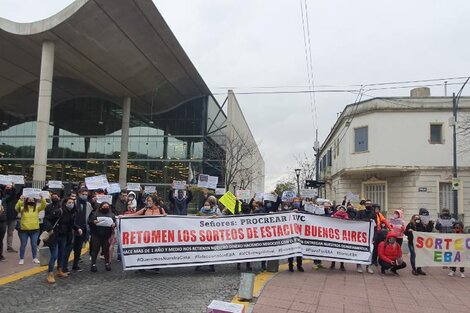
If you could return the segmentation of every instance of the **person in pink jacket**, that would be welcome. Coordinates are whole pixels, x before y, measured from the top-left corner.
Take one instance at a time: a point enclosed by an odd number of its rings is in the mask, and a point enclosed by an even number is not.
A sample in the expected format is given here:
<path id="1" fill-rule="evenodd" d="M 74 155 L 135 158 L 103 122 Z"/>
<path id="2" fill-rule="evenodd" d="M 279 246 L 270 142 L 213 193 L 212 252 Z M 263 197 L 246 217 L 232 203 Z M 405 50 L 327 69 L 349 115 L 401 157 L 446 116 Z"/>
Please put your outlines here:
<path id="1" fill-rule="evenodd" d="M 400 209 L 394 211 L 393 216 L 390 218 L 389 223 L 392 229 L 391 229 L 394 233 L 396 236 L 396 242 L 401 246 L 402 246 L 404 234 L 405 228 L 406 230 L 405 222 L 403 219 L 403 211 Z"/>

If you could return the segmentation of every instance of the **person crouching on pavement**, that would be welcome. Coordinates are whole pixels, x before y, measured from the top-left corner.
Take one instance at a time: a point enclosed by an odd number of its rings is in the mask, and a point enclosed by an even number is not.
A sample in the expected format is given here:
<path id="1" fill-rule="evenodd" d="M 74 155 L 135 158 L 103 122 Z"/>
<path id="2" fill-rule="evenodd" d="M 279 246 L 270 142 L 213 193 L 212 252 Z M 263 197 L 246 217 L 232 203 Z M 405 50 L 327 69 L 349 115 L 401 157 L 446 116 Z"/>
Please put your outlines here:
<path id="1" fill-rule="evenodd" d="M 396 270 L 402 269 L 406 267 L 406 263 L 402 260 L 402 251 L 400 246 L 397 241 L 397 235 L 393 232 L 389 232 L 387 235 L 386 240 L 379 243 L 378 249 L 379 263 L 381 267 L 381 273 L 385 275 L 386 270 L 390 270 L 394 275 L 399 275 Z"/>
<path id="2" fill-rule="evenodd" d="M 455 222 L 453 226 L 453 232 L 459 234 L 464 233 L 464 226 L 462 222 Z M 450 267 L 451 271 L 451 272 L 447 275 L 452 277 L 455 276 L 456 271 L 456 267 Z M 465 278 L 465 276 L 464 271 L 465 271 L 464 267 L 461 267 L 459 268 L 460 272 L 460 276 L 461 278 Z"/>
<path id="3" fill-rule="evenodd" d="M 115 215 L 112 213 L 109 202 L 104 202 L 100 204 L 97 210 L 91 213 L 88 221 L 92 229 L 91 252 L 92 261 L 91 262 L 91 272 L 97 272 L 96 260 L 100 249 L 104 252 L 105 262 L 105 267 L 107 271 L 111 270 L 110 262 L 109 245 L 109 240 L 113 233 L 113 229 L 115 228 L 116 224 Z"/>
<path id="4" fill-rule="evenodd" d="M 342 205 L 338 205 L 336 208 L 336 212 L 332 215 L 333 218 L 344 219 L 348 220 L 349 218 L 349 216 L 347 212 L 347 208 Z M 336 269 L 335 268 L 336 262 L 334 261 L 332 261 L 330 266 L 330 270 Z M 340 269 L 341 271 L 345 271 L 344 262 L 340 262 Z"/>

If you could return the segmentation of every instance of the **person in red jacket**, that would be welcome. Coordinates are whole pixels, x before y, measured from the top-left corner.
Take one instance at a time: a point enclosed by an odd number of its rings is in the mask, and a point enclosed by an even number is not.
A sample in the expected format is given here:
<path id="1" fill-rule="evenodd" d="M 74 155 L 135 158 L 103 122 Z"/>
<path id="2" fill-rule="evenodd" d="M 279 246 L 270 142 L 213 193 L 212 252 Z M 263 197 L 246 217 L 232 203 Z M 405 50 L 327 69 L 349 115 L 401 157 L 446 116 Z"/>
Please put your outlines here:
<path id="1" fill-rule="evenodd" d="M 393 274 L 398 275 L 397 270 L 402 269 L 406 267 L 406 263 L 402 260 L 402 253 L 401 246 L 397 242 L 397 235 L 393 232 L 389 232 L 387 235 L 386 240 L 381 242 L 378 247 L 379 264 L 381 265 L 381 273 L 384 274 L 386 270 L 390 269 Z"/>

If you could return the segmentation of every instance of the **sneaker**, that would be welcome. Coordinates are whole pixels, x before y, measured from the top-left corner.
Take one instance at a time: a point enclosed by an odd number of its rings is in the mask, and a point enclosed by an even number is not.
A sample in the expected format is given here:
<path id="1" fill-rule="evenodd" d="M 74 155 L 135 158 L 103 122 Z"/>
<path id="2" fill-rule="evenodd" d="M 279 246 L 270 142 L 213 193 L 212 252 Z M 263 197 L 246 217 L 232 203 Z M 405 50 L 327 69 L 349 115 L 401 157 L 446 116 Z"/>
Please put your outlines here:
<path id="1" fill-rule="evenodd" d="M 40 261 L 36 258 L 35 258 L 31 261 L 36 264 L 40 264 Z"/>
<path id="2" fill-rule="evenodd" d="M 91 272 L 95 272 L 93 273 L 97 272 L 97 266 L 94 264 L 92 264 L 91 267 Z"/>
<path id="3" fill-rule="evenodd" d="M 396 269 L 391 269 L 391 271 L 395 276 L 399 276 L 399 274 Z"/>
<path id="4" fill-rule="evenodd" d="M 453 271 L 451 271 L 448 275 L 448 276 L 453 277 L 455 276 L 455 272 Z"/>
<path id="5" fill-rule="evenodd" d="M 374 274 L 374 271 L 368 266 L 366 266 L 366 271 L 370 274 Z"/>
<path id="6" fill-rule="evenodd" d="M 412 270 L 412 273 L 414 276 L 418 276 L 419 275 L 417 271 L 416 270 Z"/>
<path id="7" fill-rule="evenodd" d="M 300 272 L 304 272 L 304 271 L 303 267 L 299 266 L 298 268 L 297 266 L 297 270 Z"/>
<path id="8" fill-rule="evenodd" d="M 18 264 L 21 265 L 25 264 L 24 263 L 24 259 L 20 259 Z"/>
<path id="9" fill-rule="evenodd" d="M 461 278 L 465 278 L 466 277 L 464 273 L 460 273 L 460 276 Z"/>
<path id="10" fill-rule="evenodd" d="M 357 265 L 357 272 L 359 273 L 363 273 L 363 270 L 361 265 Z"/>
<path id="11" fill-rule="evenodd" d="M 7 261 L 5 257 L 4 256 L 0 256 L 0 262 L 6 262 Z"/>
<path id="12" fill-rule="evenodd" d="M 105 260 L 105 259 L 104 255 L 100 255 L 99 258 L 99 259 L 104 260 Z"/>
<path id="13" fill-rule="evenodd" d="M 289 266 L 289 272 L 294 272 L 293 266 Z"/>
<path id="14" fill-rule="evenodd" d="M 11 248 L 7 248 L 7 252 L 13 253 L 17 253 L 18 252 L 14 249 L 10 247 Z"/>
<path id="15" fill-rule="evenodd" d="M 111 267 L 110 263 L 106 263 L 105 266 L 106 271 L 111 271 Z"/>
<path id="16" fill-rule="evenodd" d="M 417 273 L 420 275 L 426 276 L 426 273 L 420 269 L 416 271 L 418 272 Z"/>

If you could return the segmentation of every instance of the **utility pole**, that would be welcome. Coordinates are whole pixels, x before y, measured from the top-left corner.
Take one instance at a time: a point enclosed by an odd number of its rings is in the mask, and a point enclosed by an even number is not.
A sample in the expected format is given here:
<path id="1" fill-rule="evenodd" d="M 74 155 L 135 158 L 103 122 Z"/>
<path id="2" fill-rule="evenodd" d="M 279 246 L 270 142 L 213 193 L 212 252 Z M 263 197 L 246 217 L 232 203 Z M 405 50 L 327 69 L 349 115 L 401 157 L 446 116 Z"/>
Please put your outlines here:
<path id="1" fill-rule="evenodd" d="M 315 179 L 318 183 L 320 177 L 319 172 L 319 164 L 320 152 L 320 148 L 318 138 L 318 128 L 316 131 L 316 137 L 313 149 L 315 153 L 314 155 L 315 157 Z M 318 188 L 318 196 L 320 196 L 320 188 Z"/>
<path id="2" fill-rule="evenodd" d="M 457 99 L 455 93 L 453 93 L 453 116 L 454 120 L 453 131 L 453 169 L 452 173 L 455 180 L 457 179 L 457 137 L 456 133 L 457 123 L 457 116 L 458 106 Z M 453 210 L 454 218 L 458 220 L 458 188 L 455 188 L 453 183 Z"/>

